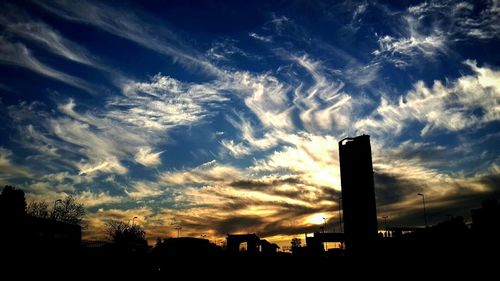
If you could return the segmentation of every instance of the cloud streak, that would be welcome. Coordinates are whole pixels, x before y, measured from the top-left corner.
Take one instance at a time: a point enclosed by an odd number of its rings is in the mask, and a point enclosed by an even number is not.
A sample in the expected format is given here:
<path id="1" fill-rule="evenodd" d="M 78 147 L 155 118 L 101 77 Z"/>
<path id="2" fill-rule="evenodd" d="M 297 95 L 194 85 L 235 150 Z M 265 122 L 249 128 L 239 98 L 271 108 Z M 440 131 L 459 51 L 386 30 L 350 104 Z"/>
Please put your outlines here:
<path id="1" fill-rule="evenodd" d="M 26 168 L 12 163 L 11 157 L 13 153 L 9 150 L 0 146 L 0 181 L 5 184 L 12 180 L 16 178 L 31 177 L 32 173 Z"/>
<path id="2" fill-rule="evenodd" d="M 90 84 L 81 79 L 59 71 L 50 67 L 47 65 L 41 62 L 33 56 L 29 49 L 24 45 L 20 43 L 12 43 L 7 41 L 5 37 L 0 37 L 0 63 L 11 65 L 28 69 L 39 74 L 62 82 L 90 93 L 95 93 L 95 91 Z"/>
<path id="3" fill-rule="evenodd" d="M 109 33 L 129 40 L 147 48 L 168 56 L 179 62 L 188 68 L 193 67 L 201 69 L 213 75 L 222 75 L 222 71 L 201 56 L 198 52 L 184 44 L 173 32 L 164 27 L 166 25 L 150 16 L 142 15 L 138 12 L 132 13 L 123 8 L 117 7 L 112 7 L 103 3 L 91 1 L 83 3 L 75 3 L 71 1 L 59 0 L 57 1 L 50 1 L 36 2 L 43 8 L 52 13 L 65 19 L 92 25 Z"/>
<path id="4" fill-rule="evenodd" d="M 89 52 L 77 44 L 65 38 L 58 32 L 48 25 L 40 21 L 32 20 L 26 13 L 19 9 L 7 5 L 3 7 L 9 12 L 0 16 L 0 25 L 5 28 L 4 32 L 10 36 L 28 40 L 41 46 L 53 53 L 69 60 L 90 66 L 99 68 L 103 68 Z"/>

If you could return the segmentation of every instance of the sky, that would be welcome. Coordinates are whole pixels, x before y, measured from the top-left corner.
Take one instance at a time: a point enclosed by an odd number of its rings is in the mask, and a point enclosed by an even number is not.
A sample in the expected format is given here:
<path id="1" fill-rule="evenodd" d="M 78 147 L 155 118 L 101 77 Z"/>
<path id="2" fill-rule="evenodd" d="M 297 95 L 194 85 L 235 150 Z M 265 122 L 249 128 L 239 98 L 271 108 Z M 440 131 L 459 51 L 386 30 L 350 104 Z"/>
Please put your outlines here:
<path id="1" fill-rule="evenodd" d="M 132 220 L 145 228 L 149 239 L 177 236 L 176 226 L 182 227 L 179 235 L 223 239 L 227 233 L 253 233 L 284 245 L 293 237 L 315 232 L 325 224 L 328 231 L 339 231 L 340 173 L 338 155 L 338 140 L 367 133 L 371 139 L 379 227 L 385 215 L 391 226 L 423 226 L 422 192 L 425 196 L 428 220 L 432 224 L 460 214 L 469 220 L 469 209 L 479 207 L 484 198 L 500 198 L 500 1 L 216 1 L 2 1 L 0 9 L 0 184 L 21 187 L 29 200 L 53 202 L 70 194 L 85 204 L 87 211 L 84 239 L 103 239 L 107 220 Z"/>

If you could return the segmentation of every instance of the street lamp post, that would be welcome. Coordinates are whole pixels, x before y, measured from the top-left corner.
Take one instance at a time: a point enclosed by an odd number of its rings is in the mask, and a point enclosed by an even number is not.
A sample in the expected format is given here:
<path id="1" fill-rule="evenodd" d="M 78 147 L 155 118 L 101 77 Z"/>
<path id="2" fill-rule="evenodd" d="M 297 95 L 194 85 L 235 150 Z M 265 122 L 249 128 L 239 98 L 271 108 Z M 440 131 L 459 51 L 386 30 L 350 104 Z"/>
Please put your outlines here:
<path id="1" fill-rule="evenodd" d="M 323 233 L 327 232 L 326 231 L 326 219 L 327 218 L 323 217 L 324 223 L 323 229 Z M 325 247 L 326 249 L 324 250 L 328 251 L 328 242 L 325 242 Z"/>
<path id="2" fill-rule="evenodd" d="M 179 225 L 177 225 L 173 228 L 177 230 L 177 238 L 181 237 L 180 236 L 180 230 L 183 228 Z"/>
<path id="3" fill-rule="evenodd" d="M 427 220 L 426 210 L 425 195 L 421 193 L 418 193 L 419 196 L 422 196 L 423 206 L 424 214 L 424 218 L 425 226 L 427 229 L 428 225 Z"/>
<path id="4" fill-rule="evenodd" d="M 387 220 L 388 216 L 386 215 L 382 217 L 384 220 L 385 231 L 387 232 Z"/>

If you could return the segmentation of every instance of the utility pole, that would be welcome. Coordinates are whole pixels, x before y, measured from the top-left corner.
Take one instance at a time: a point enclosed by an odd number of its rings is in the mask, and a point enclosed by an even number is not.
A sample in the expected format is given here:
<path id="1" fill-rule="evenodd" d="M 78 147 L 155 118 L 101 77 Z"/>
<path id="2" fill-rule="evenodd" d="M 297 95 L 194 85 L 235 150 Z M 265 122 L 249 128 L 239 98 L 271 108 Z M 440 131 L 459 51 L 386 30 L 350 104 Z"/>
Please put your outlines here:
<path id="1" fill-rule="evenodd" d="M 428 228 L 427 218 L 426 209 L 425 197 L 424 194 L 420 193 L 417 194 L 420 196 L 422 196 L 423 204 L 424 218 L 425 224 L 425 228 Z"/>
<path id="2" fill-rule="evenodd" d="M 387 220 L 388 216 L 386 215 L 382 217 L 384 220 L 385 231 L 387 232 Z"/>
<path id="3" fill-rule="evenodd" d="M 180 224 L 175 217 L 172 220 L 171 226 L 172 225 L 173 225 L 175 230 L 177 230 L 177 237 L 178 239 L 180 235 L 180 231 L 182 228 Z"/>
<path id="4" fill-rule="evenodd" d="M 177 238 L 179 238 L 180 234 L 180 230 L 183 228 L 179 225 L 177 225 L 173 228 L 177 230 Z"/>

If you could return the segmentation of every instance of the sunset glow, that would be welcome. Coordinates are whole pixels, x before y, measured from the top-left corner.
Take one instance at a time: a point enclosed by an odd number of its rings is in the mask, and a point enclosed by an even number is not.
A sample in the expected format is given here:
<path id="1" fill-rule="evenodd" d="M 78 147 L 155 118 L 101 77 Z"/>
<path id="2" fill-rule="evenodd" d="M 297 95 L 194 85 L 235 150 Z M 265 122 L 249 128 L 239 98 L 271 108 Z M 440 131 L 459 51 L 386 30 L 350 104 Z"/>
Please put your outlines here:
<path id="1" fill-rule="evenodd" d="M 341 216 L 341 186 L 338 142 L 345 137 L 370 135 L 378 219 L 385 216 L 391 225 L 424 226 L 421 193 L 426 195 L 429 224 L 437 223 L 448 214 L 470 218 L 469 209 L 476 207 L 482 199 L 499 196 L 500 170 L 500 17 L 498 1 L 201 1 L 89 1 L 1 1 L 0 6 L 0 130 L 0 185 L 12 185 L 24 190 L 28 201 L 46 202 L 51 208 L 68 195 L 83 203 L 87 212 L 83 240 L 105 240 L 105 224 L 111 220 L 136 223 L 145 229 L 150 244 L 158 238 L 184 236 L 223 239 L 230 233 L 254 233 L 289 246 L 291 238 L 318 231 L 325 223 L 331 232 Z"/>

